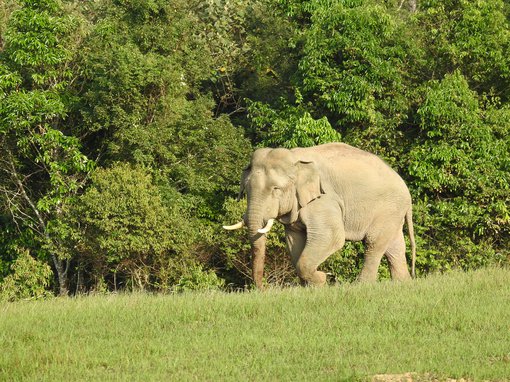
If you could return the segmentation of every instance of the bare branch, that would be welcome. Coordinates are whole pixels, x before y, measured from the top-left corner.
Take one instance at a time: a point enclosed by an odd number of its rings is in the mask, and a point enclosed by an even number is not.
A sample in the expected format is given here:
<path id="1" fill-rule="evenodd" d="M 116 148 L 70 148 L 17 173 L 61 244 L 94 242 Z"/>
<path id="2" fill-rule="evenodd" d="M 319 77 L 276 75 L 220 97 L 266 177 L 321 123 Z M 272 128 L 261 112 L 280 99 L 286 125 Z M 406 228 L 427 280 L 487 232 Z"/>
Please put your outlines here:
<path id="1" fill-rule="evenodd" d="M 46 229 L 46 225 L 44 220 L 40 212 L 37 208 L 35 204 L 32 200 L 28 195 L 25 189 L 23 182 L 21 181 L 16 169 L 14 162 L 12 159 L 12 154 L 8 149 L 9 158 L 9 162 L 11 169 L 11 174 L 17 186 L 20 193 L 23 198 L 28 204 L 36 216 L 39 223 L 44 232 Z"/>

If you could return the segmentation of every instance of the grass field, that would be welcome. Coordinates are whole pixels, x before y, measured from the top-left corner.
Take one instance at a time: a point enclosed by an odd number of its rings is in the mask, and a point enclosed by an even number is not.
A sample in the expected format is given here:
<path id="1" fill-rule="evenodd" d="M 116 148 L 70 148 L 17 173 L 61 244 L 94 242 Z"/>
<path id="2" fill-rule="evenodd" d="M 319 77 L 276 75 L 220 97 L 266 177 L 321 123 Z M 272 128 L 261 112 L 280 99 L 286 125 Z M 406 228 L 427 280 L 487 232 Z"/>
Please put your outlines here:
<path id="1" fill-rule="evenodd" d="M 415 373 L 414 380 L 428 381 L 433 379 L 464 378 L 475 381 L 510 381 L 510 270 L 490 269 L 469 273 L 455 273 L 404 283 L 381 282 L 373 285 L 339 285 L 322 289 L 298 288 L 260 292 L 225 294 L 148 295 L 144 294 L 95 296 L 4 304 L 0 306 L 0 381 L 87 381 L 91 380 L 140 381 L 365 381 L 377 374 Z"/>

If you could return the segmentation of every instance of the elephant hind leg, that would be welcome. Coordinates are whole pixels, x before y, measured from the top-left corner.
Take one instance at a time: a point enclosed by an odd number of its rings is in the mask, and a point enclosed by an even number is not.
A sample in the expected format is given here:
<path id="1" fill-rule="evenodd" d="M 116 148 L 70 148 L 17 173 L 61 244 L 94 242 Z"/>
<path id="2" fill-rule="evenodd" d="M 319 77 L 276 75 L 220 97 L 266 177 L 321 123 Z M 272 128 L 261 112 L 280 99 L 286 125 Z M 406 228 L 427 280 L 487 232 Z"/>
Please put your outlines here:
<path id="1" fill-rule="evenodd" d="M 400 230 L 396 237 L 390 244 L 387 249 L 385 254 L 389 262 L 391 275 L 393 280 L 399 280 L 397 281 L 407 280 L 411 278 L 408 268 L 405 255 L 406 246 L 403 232 Z"/>
<path id="2" fill-rule="evenodd" d="M 358 277 L 358 281 L 363 282 L 372 282 L 377 281 L 378 269 L 382 258 L 386 252 L 391 242 L 392 235 L 386 235 L 386 232 L 396 232 L 391 229 L 384 229 L 377 227 L 373 230 L 377 234 L 368 234 L 365 241 L 366 247 L 363 266 L 360 274 Z"/>
<path id="3" fill-rule="evenodd" d="M 358 277 L 358 281 L 363 282 L 372 282 L 377 281 L 378 271 L 379 266 L 383 255 L 385 251 L 385 246 L 377 245 L 368 245 L 364 257 L 364 261 L 362 269 L 360 274 Z"/>

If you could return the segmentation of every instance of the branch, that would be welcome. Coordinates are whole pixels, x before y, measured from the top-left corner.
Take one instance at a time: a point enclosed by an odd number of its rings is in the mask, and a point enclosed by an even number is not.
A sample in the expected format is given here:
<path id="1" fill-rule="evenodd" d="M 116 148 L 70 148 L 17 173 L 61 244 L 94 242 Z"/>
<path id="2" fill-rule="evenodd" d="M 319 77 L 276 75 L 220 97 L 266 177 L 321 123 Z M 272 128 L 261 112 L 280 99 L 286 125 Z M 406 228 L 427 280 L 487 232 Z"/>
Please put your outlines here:
<path id="1" fill-rule="evenodd" d="M 8 209 L 19 232 L 21 232 L 21 229 L 18 223 L 18 220 L 25 221 L 29 220 L 32 224 L 29 224 L 30 228 L 39 234 L 43 234 L 37 226 L 37 221 L 31 216 L 22 210 L 19 206 L 15 201 L 17 199 L 21 196 L 21 192 L 15 192 L 4 187 L 0 187 L 0 192 L 3 193 L 6 201 L 6 208 Z"/>
<path id="2" fill-rule="evenodd" d="M 17 173 L 15 165 L 12 158 L 13 156 L 9 149 L 8 151 L 9 157 L 9 162 L 11 169 L 11 173 L 21 195 L 29 205 L 33 211 L 36 216 L 38 221 L 42 228 L 44 233 L 46 230 L 46 225 L 42 217 L 40 212 L 34 203 L 31 199 L 26 192 L 24 185 Z"/>

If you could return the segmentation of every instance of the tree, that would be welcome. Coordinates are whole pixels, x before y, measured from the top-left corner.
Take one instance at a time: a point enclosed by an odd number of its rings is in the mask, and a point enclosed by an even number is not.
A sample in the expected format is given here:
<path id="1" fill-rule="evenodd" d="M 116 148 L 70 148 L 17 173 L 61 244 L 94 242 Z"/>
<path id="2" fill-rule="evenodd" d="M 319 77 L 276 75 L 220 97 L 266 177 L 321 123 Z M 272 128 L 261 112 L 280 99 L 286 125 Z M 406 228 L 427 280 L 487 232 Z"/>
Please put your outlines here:
<path id="1" fill-rule="evenodd" d="M 12 271 L 0 284 L 0 301 L 4 300 L 11 301 L 20 299 L 43 298 L 49 295 L 47 288 L 53 275 L 51 269 L 46 263 L 36 260 L 30 255 L 28 251 L 22 251 L 16 260 L 11 265 Z"/>
<path id="2" fill-rule="evenodd" d="M 176 224 L 175 218 L 176 212 L 172 215 L 164 205 L 158 187 L 152 183 L 152 177 L 141 168 L 119 163 L 107 169 L 97 169 L 92 176 L 92 184 L 79 199 L 75 207 L 75 215 L 82 228 L 83 234 L 75 245 L 80 255 L 80 267 L 85 267 L 95 281 L 96 287 L 104 282 L 104 277 L 112 273 L 115 277 L 113 282 L 114 290 L 122 282 L 130 281 L 133 288 L 145 289 L 149 286 L 152 269 L 159 257 L 173 249 L 185 246 L 184 238 L 176 234 L 184 224 Z"/>
<path id="3" fill-rule="evenodd" d="M 284 147 L 288 148 L 303 147 L 308 147 L 330 142 L 337 142 L 341 140 L 340 134 L 332 128 L 326 117 L 318 119 L 314 119 L 308 111 L 300 105 L 296 106 L 285 104 L 281 109 L 281 111 L 273 109 L 268 105 L 260 102 L 254 102 L 249 106 L 250 117 L 255 127 L 259 139 L 262 139 L 261 145 L 269 147 Z"/>
<path id="4" fill-rule="evenodd" d="M 99 288 L 102 279 L 111 288 L 134 286 L 169 291 L 176 285 L 190 289 L 193 283 L 222 285 L 210 272 L 238 285 L 245 282 L 244 267 L 249 261 L 244 241 L 221 232 L 220 224 L 240 216 L 242 206 L 232 206 L 238 188 L 240 171 L 248 162 L 249 153 L 255 146 L 305 146 L 341 140 L 383 156 L 406 180 L 414 197 L 417 238 L 423 253 L 417 260 L 422 271 L 459 266 L 466 268 L 502 261 L 508 256 L 509 234 L 508 178 L 510 74 L 510 16 L 508 2 L 501 0 L 394 1 L 356 0 L 309 1 L 301 0 L 99 0 L 94 2 L 51 0 L 6 0 L 0 3 L 0 278 L 8 277 L 17 258 L 27 249 L 36 261 L 50 263 L 61 295 L 71 288 Z M 283 246 L 275 235 L 271 280 L 289 281 Z M 340 279 L 353 279 L 361 259 L 344 255 L 326 266 L 344 264 L 349 268 L 335 275 Z M 151 215 L 149 204 L 154 205 L 160 216 Z M 147 244 L 141 239 L 147 229 Z M 137 191 L 134 179 L 143 186 Z"/>
<path id="5" fill-rule="evenodd" d="M 218 227 L 224 198 L 236 192 L 241 164 L 247 156 L 250 148 L 242 130 L 234 126 L 226 115 L 217 115 L 218 105 L 209 92 L 221 67 L 219 63 L 222 58 L 217 50 L 223 51 L 228 41 L 212 41 L 210 36 L 202 31 L 211 29 L 207 18 L 212 9 L 205 9 L 196 2 L 177 1 L 170 3 L 162 1 L 150 2 L 129 1 L 120 3 L 106 0 L 97 4 L 94 11 L 101 14 L 84 43 L 80 56 L 80 102 L 72 117 L 87 128 L 85 140 L 90 155 L 99 156 L 98 165 L 106 169 L 120 168 L 127 163 L 150 174 L 152 184 L 158 188 L 162 202 L 166 210 L 186 218 L 187 224 L 175 224 L 164 251 L 150 252 L 147 270 L 152 279 L 147 286 L 166 290 L 168 283 L 179 281 L 174 275 L 184 272 L 186 267 L 198 262 L 208 269 L 211 258 L 217 254 L 210 250 L 214 225 Z M 103 260 L 116 250 L 98 247 L 92 231 L 80 232 L 83 243 L 97 250 L 86 250 L 88 272 L 100 274 L 91 277 L 111 279 L 111 270 L 120 264 L 124 267 L 128 260 L 114 261 L 103 269 L 93 264 L 108 264 Z M 164 259 L 176 259 L 176 252 L 185 260 L 180 264 L 164 264 Z M 108 173 L 100 171 L 96 176 L 92 186 Z M 111 182 L 120 182 L 121 177 L 110 175 Z M 182 245 L 183 240 L 192 238 L 195 243 Z M 177 223 L 170 214 L 169 222 Z M 212 16 L 220 17 L 217 9 Z M 127 258 L 139 258 L 132 253 Z M 134 274 L 131 268 L 125 272 Z M 168 272 L 167 276 L 156 276 Z M 201 231 L 201 236 L 193 234 Z"/>
<path id="6" fill-rule="evenodd" d="M 510 27 L 508 16 L 508 7 L 503 0 L 486 0 L 480 1 L 456 0 L 444 1 L 428 0 L 420 2 L 420 10 L 413 21 L 418 27 L 413 29 L 418 37 L 417 41 L 425 53 L 421 65 L 418 62 L 414 69 L 420 69 L 422 78 L 439 80 L 445 75 L 459 69 L 473 89 L 480 93 L 491 93 L 499 97 L 506 102 L 509 100 L 510 76 Z"/>
<path id="7" fill-rule="evenodd" d="M 409 165 L 408 172 L 412 177 L 412 185 L 416 195 L 418 232 L 430 240 L 421 243 L 422 265 L 424 269 L 446 269 L 455 265 L 467 269 L 491 263 L 502 261 L 507 250 L 507 238 L 510 231 L 510 203 L 507 197 L 510 184 L 508 174 L 510 169 L 508 132 L 510 128 L 509 108 L 501 110 L 493 99 L 480 100 L 476 93 L 471 90 L 464 76 L 457 71 L 440 81 L 431 81 L 423 86 L 424 98 L 418 111 L 420 131 L 413 148 L 409 154 Z"/>
<path id="8" fill-rule="evenodd" d="M 49 255 L 58 279 L 59 294 L 67 294 L 68 272 L 71 255 L 64 243 L 71 232 L 64 219 L 70 202 L 83 185 L 83 180 L 93 164 L 80 152 L 80 142 L 73 134 L 73 127 L 65 121 L 73 100 L 70 84 L 74 75 L 70 66 L 75 52 L 78 21 L 65 13 L 57 0 L 29 1 L 20 1 L 21 7 L 12 12 L 5 34 L 5 45 L 0 54 L 0 165 L 3 181 L 0 187 L 4 211 L 8 211 L 20 230 L 28 230 Z"/>

